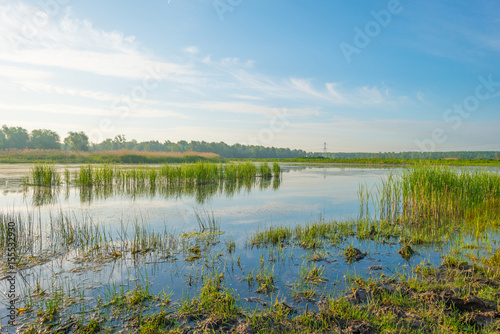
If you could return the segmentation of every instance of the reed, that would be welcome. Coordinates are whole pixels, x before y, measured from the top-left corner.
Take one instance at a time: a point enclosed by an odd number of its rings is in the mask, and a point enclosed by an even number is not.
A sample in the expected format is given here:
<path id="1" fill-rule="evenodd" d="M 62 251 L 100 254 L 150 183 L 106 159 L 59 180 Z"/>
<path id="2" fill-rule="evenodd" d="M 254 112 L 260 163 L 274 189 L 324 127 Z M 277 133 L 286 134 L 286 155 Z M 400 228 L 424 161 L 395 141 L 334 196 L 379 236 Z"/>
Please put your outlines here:
<path id="1" fill-rule="evenodd" d="M 366 188 L 360 188 L 360 203 L 364 217 L 372 217 L 368 212 L 368 200 L 371 195 L 375 208 L 375 218 L 392 223 L 400 223 L 408 225 L 471 222 L 478 219 L 484 222 L 499 220 L 500 216 L 500 173 L 483 170 L 470 170 L 447 167 L 429 166 L 418 166 L 407 169 L 399 176 L 392 175 L 379 186 L 375 194 L 370 194 Z"/>
<path id="2" fill-rule="evenodd" d="M 23 183 L 27 186 L 47 186 L 45 187 L 57 186 L 61 184 L 61 176 L 54 165 L 46 164 L 36 164 L 31 168 L 30 168 L 28 176 L 23 179 Z"/>
<path id="3" fill-rule="evenodd" d="M 263 164 L 258 167 L 250 162 L 224 165 L 215 163 L 197 162 L 199 163 L 182 164 L 177 166 L 163 165 L 159 168 L 155 167 L 140 167 L 136 168 L 116 167 L 109 165 L 96 166 L 88 165 L 82 166 L 75 178 L 75 184 L 88 187 L 104 187 L 116 185 L 127 188 L 135 188 L 139 187 L 152 188 L 162 187 L 173 184 L 186 184 L 186 183 L 198 185 L 215 184 L 222 182 L 246 182 L 254 179 L 258 177 L 269 178 L 273 175 L 270 168 L 267 163 Z M 274 175 L 278 178 L 280 171 L 279 165 L 275 164 Z"/>
<path id="4" fill-rule="evenodd" d="M 255 247 L 284 246 L 288 244 L 299 246 L 305 249 L 315 249 L 327 243 L 335 245 L 341 242 L 346 238 L 355 234 L 355 224 L 352 222 L 341 222 L 320 220 L 320 221 L 294 227 L 286 226 L 281 226 L 271 227 L 267 229 L 258 231 L 250 235 L 248 246 Z"/>
<path id="5" fill-rule="evenodd" d="M 264 163 L 260 165 L 259 170 L 259 175 L 263 178 L 271 178 L 272 176 L 272 171 L 268 164 L 266 163 Z"/>
<path id="6" fill-rule="evenodd" d="M 281 173 L 281 169 L 280 165 L 276 162 L 274 162 L 273 165 L 273 175 L 276 179 L 277 178 L 279 177 Z"/>

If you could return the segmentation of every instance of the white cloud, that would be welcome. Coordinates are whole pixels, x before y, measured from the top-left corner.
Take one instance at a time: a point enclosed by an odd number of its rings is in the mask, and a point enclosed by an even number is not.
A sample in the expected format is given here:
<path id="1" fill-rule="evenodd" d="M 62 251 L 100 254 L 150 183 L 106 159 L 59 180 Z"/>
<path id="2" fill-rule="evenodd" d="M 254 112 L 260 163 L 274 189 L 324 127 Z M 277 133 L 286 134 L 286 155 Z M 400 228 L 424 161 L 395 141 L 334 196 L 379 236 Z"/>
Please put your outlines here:
<path id="1" fill-rule="evenodd" d="M 4 38 L 0 39 L 0 60 L 24 64 L 47 66 L 83 71 L 108 76 L 135 79 L 142 79 L 152 70 L 158 72 L 161 78 L 166 79 L 179 75 L 194 75 L 193 71 L 185 65 L 159 61 L 140 51 L 134 36 L 127 36 L 115 31 L 108 32 L 94 28 L 90 21 L 74 19 L 68 10 L 62 18 L 41 15 L 39 9 L 21 4 L 0 5 L 0 11 L 4 14 L 0 23 L 0 32 Z"/>
<path id="2" fill-rule="evenodd" d="M 52 85 L 41 82 L 25 81 L 27 82 L 21 82 L 23 89 L 38 93 L 53 94 L 67 95 L 71 96 L 82 97 L 95 100 L 107 102 L 112 102 L 119 101 L 121 97 L 117 95 L 100 92 L 96 91 L 75 89 L 66 87 Z"/>
<path id="3" fill-rule="evenodd" d="M 62 104 L 10 104 L 0 103 L 0 111 L 5 112 L 14 112 L 19 111 L 43 113 L 54 114 L 94 116 L 113 117 L 119 117 L 124 119 L 129 118 L 161 118 L 170 117 L 180 119 L 191 119 L 191 117 L 171 110 L 158 108 L 136 108 L 125 114 L 116 109 L 114 110 L 102 108 L 95 108 L 82 106 Z"/>
<path id="4" fill-rule="evenodd" d="M 233 94 L 232 97 L 234 98 L 248 100 L 263 100 L 263 98 L 258 96 L 247 95 L 241 94 Z"/>
<path id="5" fill-rule="evenodd" d="M 49 78 L 53 76 L 51 72 L 44 71 L 24 68 L 23 67 L 13 66 L 0 65 L 0 76 L 3 77 L 8 78 L 15 81 L 26 80 L 41 80 Z"/>
<path id="6" fill-rule="evenodd" d="M 195 46 L 189 46 L 191 47 L 187 47 L 183 49 L 183 51 L 191 54 L 198 54 L 199 52 L 199 48 Z"/>

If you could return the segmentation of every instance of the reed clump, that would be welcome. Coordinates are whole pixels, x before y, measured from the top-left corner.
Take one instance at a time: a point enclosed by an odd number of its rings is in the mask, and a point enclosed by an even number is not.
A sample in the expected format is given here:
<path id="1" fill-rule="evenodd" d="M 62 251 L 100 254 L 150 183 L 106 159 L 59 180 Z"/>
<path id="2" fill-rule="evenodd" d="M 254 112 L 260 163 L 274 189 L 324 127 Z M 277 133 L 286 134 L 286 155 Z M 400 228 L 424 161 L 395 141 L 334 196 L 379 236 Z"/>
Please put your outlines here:
<path id="1" fill-rule="evenodd" d="M 329 221 L 319 220 L 321 221 L 305 224 L 307 225 L 298 225 L 294 227 L 286 226 L 281 226 L 271 227 L 267 229 L 256 232 L 250 235 L 249 246 L 254 247 L 284 246 L 290 244 L 296 245 L 306 249 L 316 249 L 327 244 L 337 244 L 341 242 L 346 238 L 355 234 L 355 224 L 352 222 L 345 222 Z"/>
<path id="2" fill-rule="evenodd" d="M 54 165 L 50 164 L 36 164 L 31 168 L 30 168 L 28 176 L 23 179 L 24 186 L 44 186 L 48 187 L 57 186 L 61 184 L 61 176 Z"/>
<path id="3" fill-rule="evenodd" d="M 500 173 L 483 170 L 470 170 L 436 166 L 417 166 L 408 169 L 398 176 L 390 175 L 377 189 L 376 194 L 369 194 L 368 190 L 362 188 L 360 192 L 360 203 L 363 215 L 369 217 L 368 210 L 368 199 L 372 198 L 376 210 L 375 218 L 392 223 L 401 223 L 407 225 L 470 222 L 480 220 L 484 222 L 494 221 L 500 219 Z"/>
<path id="4" fill-rule="evenodd" d="M 273 173 L 267 162 L 258 167 L 254 164 L 249 162 L 229 164 L 225 165 L 221 164 L 201 162 L 173 166 L 166 164 L 159 167 L 141 167 L 135 168 L 119 167 L 108 165 L 95 166 L 91 165 L 82 166 L 75 179 L 75 183 L 81 186 L 103 187 L 117 185 L 128 188 L 144 187 L 149 188 L 162 187 L 173 184 L 193 184 L 198 185 L 213 184 L 217 184 L 221 182 L 242 182 L 251 180 L 257 177 L 272 178 Z M 279 164 L 274 169 L 274 175 L 279 176 L 280 171 Z"/>

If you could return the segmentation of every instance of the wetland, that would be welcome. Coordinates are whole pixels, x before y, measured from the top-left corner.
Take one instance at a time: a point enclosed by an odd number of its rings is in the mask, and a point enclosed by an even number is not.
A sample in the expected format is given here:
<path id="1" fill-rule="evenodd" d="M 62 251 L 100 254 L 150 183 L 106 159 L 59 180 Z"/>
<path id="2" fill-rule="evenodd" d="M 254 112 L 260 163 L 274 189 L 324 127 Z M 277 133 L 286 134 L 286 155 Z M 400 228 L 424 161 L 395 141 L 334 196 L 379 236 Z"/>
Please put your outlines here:
<path id="1" fill-rule="evenodd" d="M 180 165 L 0 165 L 0 211 L 1 290 L 7 292 L 12 276 L 16 284 L 16 326 L 8 325 L 9 299 L 3 294 L 0 312 L 2 331 L 34 333 L 168 333 L 204 333 L 223 332 L 246 333 L 298 332 L 372 333 L 385 332 L 431 333 L 468 332 L 496 333 L 499 329 L 500 252 L 498 248 L 500 219 L 500 175 L 498 169 L 485 167 L 391 166 L 344 166 L 308 163 L 238 163 L 222 164 L 200 162 Z M 7 253 L 9 223 L 13 223 L 16 237 L 14 270 L 10 269 Z"/>

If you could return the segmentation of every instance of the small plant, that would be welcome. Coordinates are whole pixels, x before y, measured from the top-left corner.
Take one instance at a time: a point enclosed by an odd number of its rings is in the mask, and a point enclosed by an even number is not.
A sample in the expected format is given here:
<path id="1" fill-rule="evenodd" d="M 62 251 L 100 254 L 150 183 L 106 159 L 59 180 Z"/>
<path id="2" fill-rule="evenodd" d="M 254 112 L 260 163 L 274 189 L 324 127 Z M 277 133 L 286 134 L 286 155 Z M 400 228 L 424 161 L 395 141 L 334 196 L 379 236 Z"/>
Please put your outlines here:
<path id="1" fill-rule="evenodd" d="M 246 280 L 249 286 L 254 286 L 256 283 L 258 286 L 257 293 L 269 293 L 276 290 L 275 283 L 274 266 L 270 269 L 266 268 L 262 268 L 256 273 L 251 269 L 244 280 Z"/>
<path id="2" fill-rule="evenodd" d="M 236 242 L 235 244 L 234 240 L 227 240 L 226 243 L 226 247 L 229 254 L 233 253 L 236 247 Z"/>
<path id="3" fill-rule="evenodd" d="M 310 264 L 305 263 L 301 266 L 300 273 L 300 279 L 309 282 L 314 285 L 317 285 L 324 282 L 328 281 L 328 278 L 324 277 L 325 269 L 323 266 L 318 266 L 314 263 Z"/>
<path id="4" fill-rule="evenodd" d="M 403 259 L 408 260 L 415 254 L 415 252 L 411 247 L 411 246 L 407 244 L 408 245 L 403 246 L 398 252 L 401 256 Z"/>
<path id="5" fill-rule="evenodd" d="M 436 271 L 437 270 L 428 263 L 422 262 L 416 266 L 415 267 L 412 271 L 416 273 L 418 273 L 424 276 L 436 275 Z"/>
<path id="6" fill-rule="evenodd" d="M 497 269 L 500 269 L 500 249 L 496 249 L 498 250 L 486 261 L 488 265 Z"/>
<path id="7" fill-rule="evenodd" d="M 204 284 L 199 294 L 196 298 L 190 299 L 189 297 L 182 301 L 180 306 L 179 313 L 186 315 L 194 319 L 200 319 L 206 317 L 220 317 L 223 321 L 227 321 L 236 317 L 242 312 L 238 305 L 238 301 L 228 289 L 222 286 L 224 275 L 215 273 L 204 278 Z"/>
<path id="8" fill-rule="evenodd" d="M 364 258 L 367 254 L 366 252 L 362 253 L 359 249 L 355 248 L 351 245 L 345 249 L 344 254 L 345 257 L 348 263 L 349 262 L 350 263 L 358 261 Z"/>

